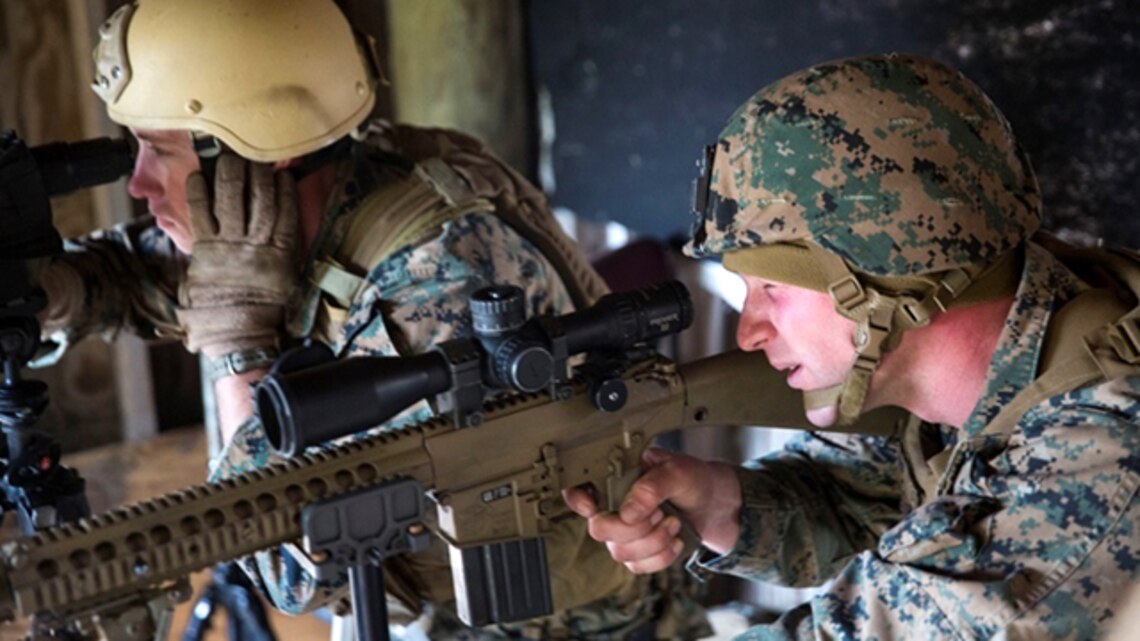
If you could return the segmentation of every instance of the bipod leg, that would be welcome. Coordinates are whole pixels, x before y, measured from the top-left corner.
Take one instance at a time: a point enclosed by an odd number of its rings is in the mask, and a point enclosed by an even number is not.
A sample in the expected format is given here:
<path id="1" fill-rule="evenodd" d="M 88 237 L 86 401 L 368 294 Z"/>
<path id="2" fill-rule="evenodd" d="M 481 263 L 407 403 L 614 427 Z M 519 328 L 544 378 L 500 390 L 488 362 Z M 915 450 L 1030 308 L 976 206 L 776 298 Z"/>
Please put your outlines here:
<path id="1" fill-rule="evenodd" d="M 396 478 L 319 501 L 305 508 L 301 520 L 304 548 L 313 562 L 311 569 L 314 577 L 321 581 L 333 581 L 347 573 L 349 577 L 358 641 L 388 641 L 389 635 L 383 562 L 390 555 L 425 550 L 430 542 L 430 535 L 423 525 L 425 507 L 423 486 L 413 478 Z"/>
<path id="2" fill-rule="evenodd" d="M 353 566 L 350 570 L 350 585 L 355 621 L 357 641 L 390 641 L 383 567 L 381 563 L 364 562 Z"/>

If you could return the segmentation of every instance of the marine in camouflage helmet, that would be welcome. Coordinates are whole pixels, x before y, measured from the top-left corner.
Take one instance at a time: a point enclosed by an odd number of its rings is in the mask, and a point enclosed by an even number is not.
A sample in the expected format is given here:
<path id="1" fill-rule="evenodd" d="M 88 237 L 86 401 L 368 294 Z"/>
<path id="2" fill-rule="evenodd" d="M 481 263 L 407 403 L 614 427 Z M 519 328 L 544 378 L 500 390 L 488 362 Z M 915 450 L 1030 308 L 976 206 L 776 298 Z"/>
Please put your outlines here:
<path id="1" fill-rule="evenodd" d="M 731 270 L 830 293 L 838 311 L 858 324 L 852 339 L 858 353 L 852 371 L 841 386 L 804 393 L 809 408 L 838 404 L 839 421 L 850 422 L 861 412 L 870 378 L 883 354 L 897 344 L 905 330 L 928 324 L 931 317 L 953 305 L 966 305 L 1012 292 L 1017 280 L 1015 251 L 1039 227 L 1041 202 L 1037 181 L 1027 157 L 1014 139 L 1009 123 L 983 92 L 960 73 L 936 61 L 898 54 L 850 58 L 823 64 L 792 74 L 762 89 L 735 112 L 715 144 L 706 149 L 703 176 L 697 181 L 694 208 L 697 218 L 686 254 L 697 257 L 724 253 L 724 265 Z"/>

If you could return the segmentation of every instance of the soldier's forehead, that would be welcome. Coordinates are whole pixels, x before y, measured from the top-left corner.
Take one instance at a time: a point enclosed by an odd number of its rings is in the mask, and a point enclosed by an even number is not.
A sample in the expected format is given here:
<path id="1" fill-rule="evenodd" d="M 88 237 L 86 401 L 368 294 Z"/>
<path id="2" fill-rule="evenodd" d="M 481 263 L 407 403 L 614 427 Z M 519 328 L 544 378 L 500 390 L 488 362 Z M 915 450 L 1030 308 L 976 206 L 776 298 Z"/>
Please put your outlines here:
<path id="1" fill-rule="evenodd" d="M 165 130 L 138 128 L 131 127 L 130 130 L 135 137 L 144 140 L 157 142 L 164 141 L 175 141 L 180 142 L 184 141 L 189 142 L 189 135 L 187 131 L 175 129 Z"/>

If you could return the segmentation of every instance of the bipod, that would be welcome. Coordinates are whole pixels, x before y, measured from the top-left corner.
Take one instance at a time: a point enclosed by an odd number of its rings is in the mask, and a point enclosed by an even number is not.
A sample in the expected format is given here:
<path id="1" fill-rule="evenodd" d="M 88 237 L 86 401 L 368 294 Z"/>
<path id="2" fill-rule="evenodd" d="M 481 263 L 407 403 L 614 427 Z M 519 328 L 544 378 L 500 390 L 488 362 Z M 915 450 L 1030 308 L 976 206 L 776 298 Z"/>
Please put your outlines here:
<path id="1" fill-rule="evenodd" d="M 304 509 L 301 522 L 305 550 L 313 562 L 314 578 L 320 581 L 332 581 L 348 572 L 357 641 L 390 641 L 383 569 L 384 560 L 395 554 L 423 551 L 430 543 L 430 534 L 424 525 L 425 495 L 423 486 L 415 479 L 399 478 L 323 500 Z"/>

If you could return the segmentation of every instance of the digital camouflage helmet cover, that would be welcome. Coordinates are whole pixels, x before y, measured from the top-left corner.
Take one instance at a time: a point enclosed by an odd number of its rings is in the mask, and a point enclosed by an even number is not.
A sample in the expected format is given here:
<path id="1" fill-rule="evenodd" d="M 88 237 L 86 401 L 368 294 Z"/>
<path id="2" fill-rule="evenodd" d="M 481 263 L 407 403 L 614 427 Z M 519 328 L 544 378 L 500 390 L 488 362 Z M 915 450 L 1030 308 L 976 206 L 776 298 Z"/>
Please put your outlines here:
<path id="1" fill-rule="evenodd" d="M 838 311 L 858 324 L 852 340 L 858 355 L 843 385 L 804 394 L 809 408 L 838 404 L 840 421 L 849 422 L 861 413 L 869 381 L 884 352 L 896 346 L 904 331 L 928 324 L 932 316 L 950 307 L 975 303 L 1011 292 L 1017 282 L 1015 250 L 1037 229 L 1040 219 L 1040 198 L 1037 180 L 1006 119 L 978 87 L 953 69 L 933 60 L 895 54 L 842 59 L 794 73 L 761 89 L 732 115 L 716 144 L 707 148 L 693 203 L 697 218 L 686 254 L 697 257 L 724 253 L 724 265 L 733 271 L 830 293 Z"/>

